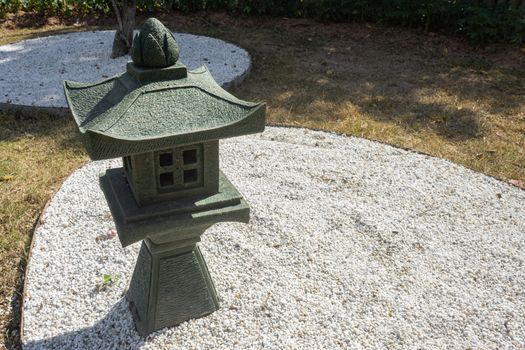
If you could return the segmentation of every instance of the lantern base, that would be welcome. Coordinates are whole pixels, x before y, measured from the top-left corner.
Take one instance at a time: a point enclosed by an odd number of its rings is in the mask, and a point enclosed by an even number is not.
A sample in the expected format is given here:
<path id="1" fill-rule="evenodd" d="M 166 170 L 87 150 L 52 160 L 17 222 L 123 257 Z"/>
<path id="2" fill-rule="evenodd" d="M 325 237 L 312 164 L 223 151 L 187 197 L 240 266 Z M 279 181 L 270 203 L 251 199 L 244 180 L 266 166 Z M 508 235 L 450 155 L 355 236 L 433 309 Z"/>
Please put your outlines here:
<path id="1" fill-rule="evenodd" d="M 191 239 L 198 239 L 205 230 L 214 224 L 220 222 L 242 222 L 247 223 L 249 219 L 249 207 L 238 191 L 222 172 L 219 172 L 218 192 L 213 194 L 164 201 L 142 206 L 138 205 L 126 180 L 124 168 L 109 169 L 100 178 L 100 184 L 107 201 L 114 220 L 120 242 L 124 247 L 147 238 L 157 245 L 163 245 L 175 241 L 187 241 Z"/>
<path id="2" fill-rule="evenodd" d="M 127 296 L 138 333 L 143 336 L 162 328 L 177 325 L 188 320 L 205 316 L 217 310 L 219 305 L 214 285 L 211 279 L 205 262 L 195 240 L 187 242 L 183 247 L 180 243 L 156 245 L 148 239 L 144 239 L 132 278 Z"/>

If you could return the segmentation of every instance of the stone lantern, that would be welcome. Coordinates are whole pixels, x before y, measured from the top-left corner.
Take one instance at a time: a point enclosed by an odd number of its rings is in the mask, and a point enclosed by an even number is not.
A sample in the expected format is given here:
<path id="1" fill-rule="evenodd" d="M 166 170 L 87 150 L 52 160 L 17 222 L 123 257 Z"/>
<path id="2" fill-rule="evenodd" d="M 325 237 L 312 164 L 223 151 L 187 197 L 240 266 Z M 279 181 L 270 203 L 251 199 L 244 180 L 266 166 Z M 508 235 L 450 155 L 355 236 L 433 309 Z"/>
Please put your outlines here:
<path id="1" fill-rule="evenodd" d="M 265 105 L 239 100 L 218 85 L 205 67 L 190 71 L 178 61 L 178 47 L 173 34 L 156 19 L 148 19 L 133 40 L 132 59 L 125 73 L 94 84 L 85 84 L 66 81 L 64 85 L 66 98 L 88 153 L 93 160 L 123 157 L 123 168 L 109 169 L 100 178 L 100 183 L 114 220 L 120 241 L 123 247 L 142 240 L 142 245 L 127 294 L 129 305 L 139 333 L 145 335 L 158 329 L 210 314 L 219 308 L 216 292 L 205 262 L 197 244 L 205 230 L 215 223 L 227 221 L 248 222 L 249 208 L 242 196 L 219 169 L 219 139 L 261 132 L 265 126 Z"/>

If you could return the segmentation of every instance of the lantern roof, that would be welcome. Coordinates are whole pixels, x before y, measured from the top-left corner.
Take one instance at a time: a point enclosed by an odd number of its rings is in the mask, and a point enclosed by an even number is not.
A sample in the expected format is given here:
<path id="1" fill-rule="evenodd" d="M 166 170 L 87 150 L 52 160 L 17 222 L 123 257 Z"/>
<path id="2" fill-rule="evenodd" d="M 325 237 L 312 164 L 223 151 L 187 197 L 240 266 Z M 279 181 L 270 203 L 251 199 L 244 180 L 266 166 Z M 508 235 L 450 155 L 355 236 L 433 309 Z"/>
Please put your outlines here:
<path id="1" fill-rule="evenodd" d="M 95 83 L 80 83 L 64 81 L 65 96 L 89 154 L 93 160 L 104 159 L 154 151 L 193 143 L 249 134 L 264 131 L 266 104 L 242 101 L 229 93 L 217 84 L 205 66 L 192 71 L 187 71 L 186 67 L 177 61 L 178 52 L 174 38 L 158 29 L 159 21 L 155 20 L 153 29 L 145 25 L 134 40 L 132 52 L 133 62 L 128 62 L 126 73 Z M 151 42 L 165 41 L 163 54 L 158 50 L 151 49 Z M 156 56 L 155 60 L 149 56 Z"/>

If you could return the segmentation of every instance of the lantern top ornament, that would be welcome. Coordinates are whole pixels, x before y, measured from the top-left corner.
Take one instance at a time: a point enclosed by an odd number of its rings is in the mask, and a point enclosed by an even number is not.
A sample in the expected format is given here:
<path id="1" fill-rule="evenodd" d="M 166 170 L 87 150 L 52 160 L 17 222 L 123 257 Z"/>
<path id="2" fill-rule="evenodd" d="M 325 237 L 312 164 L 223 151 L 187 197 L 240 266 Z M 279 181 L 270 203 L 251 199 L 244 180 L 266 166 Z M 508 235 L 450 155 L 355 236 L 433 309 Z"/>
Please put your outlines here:
<path id="1" fill-rule="evenodd" d="M 179 49 L 173 33 L 168 29 L 158 20 L 154 18 L 149 18 L 143 25 L 139 33 L 136 34 L 133 41 L 131 52 L 131 56 L 134 64 L 139 67 L 158 68 L 165 68 L 173 65 L 179 60 Z"/>
<path id="2" fill-rule="evenodd" d="M 262 103 L 254 103 L 241 100 L 232 95 L 217 84 L 205 65 L 190 72 L 179 60 L 178 46 L 172 33 L 157 19 L 151 18 L 146 21 L 134 39 L 132 51 L 132 61 L 127 63 L 127 72 L 96 83 L 79 83 L 68 81 L 64 82 L 65 97 L 89 155 L 94 160 L 106 159 L 162 150 L 167 148 L 249 134 L 264 131 L 266 105 Z"/>

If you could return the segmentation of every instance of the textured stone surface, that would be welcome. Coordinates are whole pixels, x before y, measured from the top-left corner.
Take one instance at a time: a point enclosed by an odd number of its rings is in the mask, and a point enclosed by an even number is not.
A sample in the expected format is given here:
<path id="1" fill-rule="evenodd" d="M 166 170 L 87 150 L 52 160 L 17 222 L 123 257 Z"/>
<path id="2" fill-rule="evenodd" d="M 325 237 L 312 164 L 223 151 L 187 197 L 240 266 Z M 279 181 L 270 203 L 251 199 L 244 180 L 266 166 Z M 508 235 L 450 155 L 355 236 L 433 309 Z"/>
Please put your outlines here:
<path id="1" fill-rule="evenodd" d="M 196 251 L 192 251 L 171 257 L 167 257 L 160 260 L 159 265 L 159 274 L 158 297 L 156 305 L 156 319 L 155 329 L 166 327 L 209 314 L 219 308 L 214 302 L 214 291 L 209 289 L 205 278 L 209 276 L 205 265 L 201 266 L 198 258 L 196 254 L 201 254 Z"/>
<path id="2" fill-rule="evenodd" d="M 113 177 L 116 181 L 111 181 L 114 193 L 119 193 L 117 200 L 131 202 L 128 206 L 118 205 L 124 210 L 128 208 L 133 210 L 140 205 L 151 205 L 153 209 L 156 202 L 163 201 L 162 207 L 157 206 L 154 210 L 159 213 L 165 212 L 165 208 L 174 206 L 178 207 L 177 212 L 189 211 L 189 205 L 195 204 L 195 198 L 188 203 L 184 198 L 196 196 L 206 196 L 217 193 L 219 185 L 219 169 L 218 140 L 203 143 L 166 149 L 158 152 L 152 152 L 134 155 L 124 159 L 125 169 L 125 178 Z M 184 180 L 186 171 L 194 169 L 196 177 L 194 182 L 189 183 Z M 160 173 L 171 174 L 171 184 L 161 186 Z M 194 151 L 195 159 L 191 162 L 185 162 L 184 153 Z M 134 203 L 127 190 L 128 184 L 132 192 L 136 203 Z M 160 165 L 162 156 L 165 161 Z"/>
<path id="3" fill-rule="evenodd" d="M 162 328 L 176 325 L 188 320 L 204 316 L 216 311 L 219 306 L 215 290 L 205 263 L 198 247 L 194 244 L 178 249 L 162 250 L 162 246 L 156 246 L 151 241 L 143 242 L 127 296 L 137 329 L 140 334 L 145 335 Z"/>
<path id="4" fill-rule="evenodd" d="M 64 85 L 66 97 L 73 116 L 82 134 L 84 143 L 92 159 L 104 159 L 138 153 L 150 152 L 180 145 L 248 134 L 264 130 L 266 104 L 248 102 L 237 99 L 219 86 L 206 68 L 202 68 L 189 72 L 186 78 L 165 80 L 143 83 L 127 73 L 95 84 L 77 83 L 66 81 Z"/>
<path id="5" fill-rule="evenodd" d="M 110 60 L 111 46 L 115 31 L 95 31 L 74 33 L 31 39 L 7 45 L 0 46 L 0 104 L 10 103 L 17 105 L 48 107 L 67 107 L 63 92 L 63 80 L 90 82 L 106 79 L 124 71 L 126 63 L 130 60 L 129 56 Z M 186 64 L 189 69 L 195 69 L 205 64 L 218 84 L 222 86 L 241 81 L 250 69 L 250 57 L 246 51 L 232 44 L 213 38 L 182 33 L 174 33 L 180 48 L 180 60 Z"/>
<path id="6" fill-rule="evenodd" d="M 119 233 L 119 239 L 124 247 L 141 240 L 145 238 L 149 238 L 158 243 L 163 243 L 178 240 L 184 240 L 199 237 L 203 230 L 215 223 L 231 221 L 240 222 L 248 222 L 249 214 L 249 208 L 239 193 L 222 173 L 220 177 L 219 193 L 205 196 L 191 197 L 181 200 L 161 202 L 143 206 L 138 206 L 124 182 L 121 169 L 109 169 L 101 179 L 101 185 Z"/>
<path id="7" fill-rule="evenodd" d="M 220 124 L 234 121 L 258 104 L 240 100 L 236 98 L 215 84 L 211 75 L 207 69 L 203 67 L 189 72 L 187 78 L 155 82 L 143 85 L 126 74 L 122 76 L 118 76 L 95 84 L 66 82 L 66 91 L 70 99 L 70 106 L 73 110 L 79 124 L 83 131 L 88 130 L 103 132 L 115 137 L 125 135 L 132 139 L 139 139 L 157 134 L 161 136 L 168 135 L 176 131 L 181 134 L 195 131 L 198 127 L 207 127 L 207 123 L 212 123 L 215 119 Z M 167 116 L 166 121 L 159 120 L 158 113 Z M 154 121 L 161 125 L 151 125 Z M 197 126 L 191 126 L 192 121 Z"/>
<path id="8" fill-rule="evenodd" d="M 130 287 L 127 293 L 127 298 L 129 303 L 129 308 L 135 320 L 135 325 L 137 325 L 137 321 L 140 317 L 148 314 L 150 309 L 148 302 L 150 298 L 151 273 L 153 261 L 151 254 L 145 243 L 142 242 L 141 247 L 133 273 L 131 278 Z"/>
<path id="9" fill-rule="evenodd" d="M 177 43 L 172 32 L 167 29 L 160 21 L 154 18 L 149 18 L 142 26 L 140 32 L 136 34 L 133 41 L 132 52 L 131 56 L 133 61 L 137 66 L 146 67 L 167 67 L 176 63 L 179 57 L 179 51 Z"/>
<path id="10" fill-rule="evenodd" d="M 221 142 L 221 168 L 248 201 L 252 210 L 250 224 L 217 224 L 205 232 L 200 245 L 219 295 L 221 308 L 209 316 L 159 331 L 144 339 L 137 335 L 123 295 L 130 280 L 140 244 L 122 248 L 118 239 L 96 240 L 114 225 L 97 182 L 99 174 L 109 167 L 121 166 L 119 161 L 92 162 L 80 169 L 67 179 L 47 208 L 36 231 L 27 273 L 27 286 L 24 307 L 23 343 L 26 349 L 95 349 L 104 348 L 145 349 L 231 349 L 236 348 L 295 349 L 378 348 L 401 349 L 413 348 L 432 349 L 521 349 L 525 347 L 525 299 L 522 294 L 525 283 L 525 192 L 506 183 L 443 160 L 365 140 L 306 130 L 268 127 L 263 134 L 230 139 Z M 119 276 L 119 282 L 106 290 L 96 291 L 104 273 Z"/>

